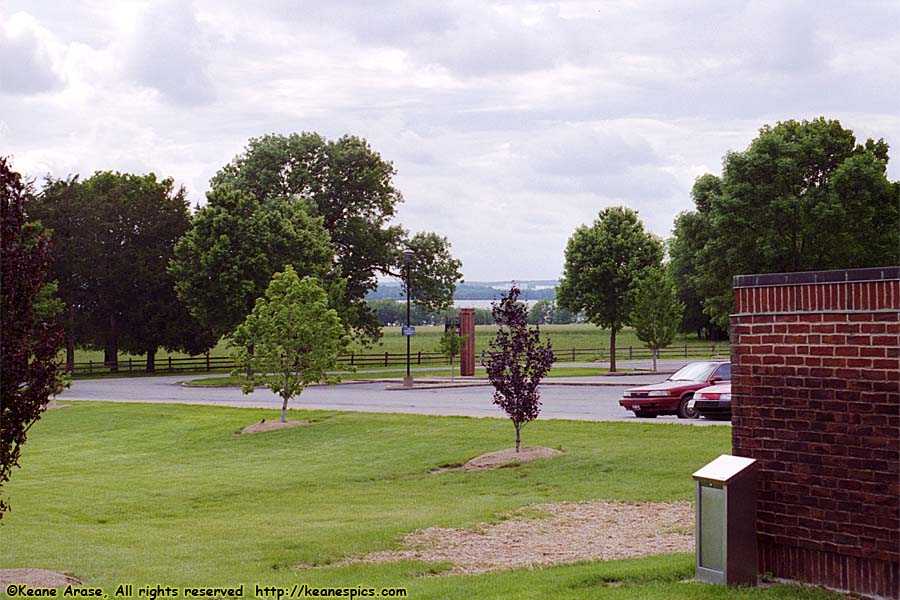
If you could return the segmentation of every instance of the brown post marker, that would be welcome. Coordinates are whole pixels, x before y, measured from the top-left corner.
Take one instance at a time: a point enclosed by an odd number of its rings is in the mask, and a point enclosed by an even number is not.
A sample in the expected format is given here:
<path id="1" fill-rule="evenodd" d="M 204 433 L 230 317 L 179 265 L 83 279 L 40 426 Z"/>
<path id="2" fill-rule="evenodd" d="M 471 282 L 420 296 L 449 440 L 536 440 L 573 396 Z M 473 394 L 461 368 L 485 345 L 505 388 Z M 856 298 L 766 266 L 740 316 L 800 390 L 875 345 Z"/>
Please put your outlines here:
<path id="1" fill-rule="evenodd" d="M 474 308 L 462 308 L 460 311 L 460 336 L 466 336 L 462 347 L 460 357 L 460 376 L 474 376 L 475 368 L 475 313 Z"/>

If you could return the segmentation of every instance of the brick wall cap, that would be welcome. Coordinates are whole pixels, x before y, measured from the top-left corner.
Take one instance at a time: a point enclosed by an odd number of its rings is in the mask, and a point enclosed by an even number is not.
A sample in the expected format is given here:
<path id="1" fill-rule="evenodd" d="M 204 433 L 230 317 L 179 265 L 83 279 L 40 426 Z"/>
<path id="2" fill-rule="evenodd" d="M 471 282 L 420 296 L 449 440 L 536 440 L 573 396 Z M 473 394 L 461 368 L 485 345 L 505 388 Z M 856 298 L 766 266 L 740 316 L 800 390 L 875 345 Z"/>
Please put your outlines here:
<path id="1" fill-rule="evenodd" d="M 733 276 L 733 288 L 767 287 L 782 285 L 792 285 L 851 282 L 868 282 L 894 280 L 900 279 L 900 266 L 885 266 L 868 268 L 822 271 L 741 275 Z"/>

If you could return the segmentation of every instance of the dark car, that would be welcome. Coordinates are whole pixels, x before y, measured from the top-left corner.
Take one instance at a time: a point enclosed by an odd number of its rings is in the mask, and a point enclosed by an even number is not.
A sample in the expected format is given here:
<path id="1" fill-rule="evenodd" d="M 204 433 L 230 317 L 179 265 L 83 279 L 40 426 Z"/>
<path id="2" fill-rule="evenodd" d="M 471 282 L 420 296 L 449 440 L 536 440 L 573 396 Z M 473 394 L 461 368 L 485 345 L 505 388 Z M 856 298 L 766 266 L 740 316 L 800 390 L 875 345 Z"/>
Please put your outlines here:
<path id="1" fill-rule="evenodd" d="M 680 418 L 697 418 L 698 412 L 687 405 L 696 391 L 719 382 L 731 381 L 731 366 L 729 361 L 720 361 L 712 360 L 691 363 L 685 366 L 661 383 L 627 389 L 619 404 L 627 410 L 633 411 L 636 417 L 655 417 L 659 415 L 675 414 Z"/>
<path id="2" fill-rule="evenodd" d="M 692 399 L 688 404 L 688 408 L 693 408 L 699 415 L 708 419 L 723 420 L 731 420 L 731 383 L 727 382 L 708 387 L 697 391 Z"/>

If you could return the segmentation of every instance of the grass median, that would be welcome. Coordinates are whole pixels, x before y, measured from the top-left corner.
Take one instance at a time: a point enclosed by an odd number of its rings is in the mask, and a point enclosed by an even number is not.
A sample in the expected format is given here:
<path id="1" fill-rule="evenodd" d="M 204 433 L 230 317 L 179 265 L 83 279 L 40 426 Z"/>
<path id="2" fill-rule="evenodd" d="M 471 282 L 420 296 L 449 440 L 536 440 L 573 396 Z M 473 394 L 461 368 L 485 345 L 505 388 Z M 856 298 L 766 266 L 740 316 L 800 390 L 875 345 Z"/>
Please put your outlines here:
<path id="1" fill-rule="evenodd" d="M 431 470 L 513 445 L 513 428 L 507 420 L 291 410 L 290 418 L 310 420 L 307 426 L 253 435 L 235 435 L 241 428 L 263 418 L 277 418 L 275 411 L 172 405 L 76 403 L 70 408 L 50 411 L 34 426 L 8 490 L 13 506 L 0 527 L 0 568 L 44 568 L 65 572 L 110 590 L 120 584 L 178 586 L 253 584 L 407 588 L 410 598 L 595 598 L 720 598 L 832 598 L 821 591 L 777 586 L 761 590 L 732 590 L 692 583 L 693 555 L 680 554 L 464 576 L 424 576 L 442 573 L 447 566 L 414 561 L 334 566 L 344 557 L 397 547 L 404 534 L 427 526 L 465 528 L 498 521 L 521 507 L 548 502 L 602 500 L 629 502 L 691 500 L 693 489 L 690 473 L 731 447 L 728 428 L 538 420 L 524 428 L 524 443 L 562 449 L 562 456 L 513 468 L 479 472 L 448 471 L 433 475 Z"/>

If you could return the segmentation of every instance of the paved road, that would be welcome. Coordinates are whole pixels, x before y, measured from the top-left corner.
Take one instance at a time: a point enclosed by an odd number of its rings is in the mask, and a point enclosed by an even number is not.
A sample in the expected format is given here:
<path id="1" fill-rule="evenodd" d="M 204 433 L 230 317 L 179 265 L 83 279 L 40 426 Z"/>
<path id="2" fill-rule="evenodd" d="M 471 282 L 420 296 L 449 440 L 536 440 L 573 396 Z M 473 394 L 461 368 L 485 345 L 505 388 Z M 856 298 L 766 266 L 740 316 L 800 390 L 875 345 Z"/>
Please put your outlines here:
<path id="1" fill-rule="evenodd" d="M 501 410 L 492 404 L 492 388 L 487 385 L 464 387 L 438 387 L 398 389 L 396 384 L 381 382 L 367 382 L 327 386 L 311 386 L 290 403 L 292 408 L 370 412 L 387 412 L 484 417 L 502 417 Z M 77 380 L 59 398 L 63 400 L 100 400 L 104 401 L 178 403 L 279 409 L 282 401 L 267 389 L 259 389 L 246 396 L 238 388 L 199 388 L 182 386 L 181 382 L 198 377 L 209 377 L 204 375 L 85 380 Z M 649 375 L 613 377 L 607 376 L 547 379 L 547 385 L 541 385 L 542 404 L 541 418 L 552 418 L 603 421 L 638 421 L 617 404 L 624 388 L 661 380 L 665 375 Z M 722 424 L 703 420 L 680 420 L 673 416 L 639 421 L 691 424 Z"/>

